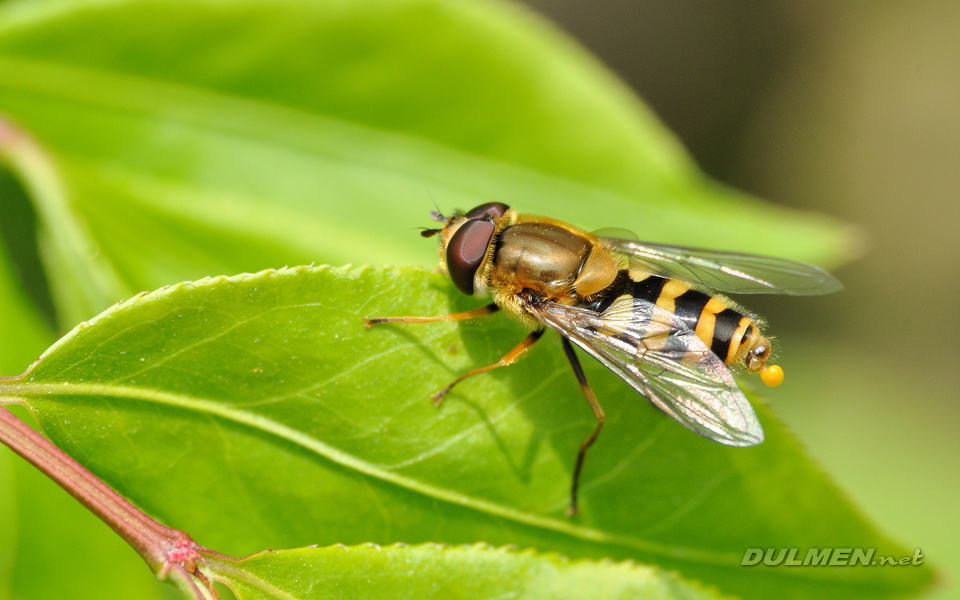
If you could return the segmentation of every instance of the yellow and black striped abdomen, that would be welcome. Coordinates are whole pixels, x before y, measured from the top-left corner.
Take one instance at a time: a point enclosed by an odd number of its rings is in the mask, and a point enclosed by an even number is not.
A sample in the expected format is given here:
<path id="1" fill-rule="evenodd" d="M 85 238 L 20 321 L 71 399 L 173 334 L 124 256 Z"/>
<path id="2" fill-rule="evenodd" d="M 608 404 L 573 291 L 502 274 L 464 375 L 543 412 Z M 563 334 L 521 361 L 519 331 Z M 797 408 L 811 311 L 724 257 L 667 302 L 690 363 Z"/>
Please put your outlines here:
<path id="1" fill-rule="evenodd" d="M 699 291 L 680 281 L 646 274 L 630 274 L 622 269 L 604 298 L 591 303 L 591 308 L 602 312 L 617 298 L 627 294 L 635 298 L 651 302 L 675 314 L 685 322 L 708 347 L 729 366 L 738 360 L 740 345 L 757 331 L 752 318 L 733 307 L 731 302 L 719 296 L 715 296 Z"/>

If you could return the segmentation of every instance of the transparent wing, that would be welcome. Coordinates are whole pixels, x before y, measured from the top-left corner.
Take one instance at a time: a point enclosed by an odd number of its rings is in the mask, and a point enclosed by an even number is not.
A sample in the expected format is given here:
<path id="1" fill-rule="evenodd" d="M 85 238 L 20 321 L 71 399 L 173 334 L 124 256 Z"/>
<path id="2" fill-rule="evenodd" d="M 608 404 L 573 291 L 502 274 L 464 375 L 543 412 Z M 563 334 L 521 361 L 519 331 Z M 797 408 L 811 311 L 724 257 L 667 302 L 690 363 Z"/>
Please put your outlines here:
<path id="1" fill-rule="evenodd" d="M 751 446 L 763 441 L 762 429 L 750 404 L 737 385 L 729 369 L 676 315 L 647 301 L 623 297 L 602 313 L 550 302 L 528 303 L 528 307 L 542 322 L 558 331 L 619 376 L 663 411 L 688 428 L 714 441 L 733 446 Z"/>
<path id="2" fill-rule="evenodd" d="M 791 295 L 818 295 L 832 293 L 842 289 L 842 284 L 830 274 L 818 267 L 785 259 L 750 254 L 658 244 L 604 236 L 604 241 L 616 251 L 628 257 L 631 270 L 677 279 L 725 293 L 771 293 Z"/>

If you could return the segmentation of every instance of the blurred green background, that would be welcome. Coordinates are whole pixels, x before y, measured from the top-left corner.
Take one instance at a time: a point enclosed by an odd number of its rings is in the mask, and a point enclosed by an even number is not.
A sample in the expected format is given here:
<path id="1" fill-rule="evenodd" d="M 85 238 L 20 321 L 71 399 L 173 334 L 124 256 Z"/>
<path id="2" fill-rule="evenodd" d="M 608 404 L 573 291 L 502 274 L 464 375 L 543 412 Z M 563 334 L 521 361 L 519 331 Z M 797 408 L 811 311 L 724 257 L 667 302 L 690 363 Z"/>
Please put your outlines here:
<path id="1" fill-rule="evenodd" d="M 752 4 L 603 1 L 586 3 L 570 1 L 528 3 L 581 41 L 639 93 L 680 138 L 704 170 L 716 179 L 786 206 L 818 210 L 853 223 L 863 257 L 837 271 L 847 290 L 837 296 L 813 299 L 757 298 L 747 304 L 768 319 L 777 337 L 788 382 L 767 394 L 774 408 L 825 467 L 879 526 L 911 548 L 918 546 L 946 578 L 930 598 L 960 597 L 955 581 L 960 560 L 960 523 L 954 506 L 960 494 L 960 447 L 956 434 L 958 371 L 960 246 L 953 232 L 960 218 L 960 180 L 960 3 L 833 3 L 807 2 Z M 0 489 L 0 553 L 20 544 L 13 591 L 27 598 L 68 597 L 76 577 L 105 579 L 119 595 L 173 595 L 173 588 L 156 587 L 136 556 L 64 494 L 4 452 L 0 454 L 0 472 L 16 470 L 17 488 Z M 116 566 L 108 571 L 92 571 L 70 557 L 70 547 L 48 543 L 61 537 L 98 541 L 87 560 Z M 28 268 L 34 240 L 28 228 L 0 228 L 6 244 Z M 4 538 L 4 521 L 16 518 L 37 528 L 18 532 L 19 541 Z M 3 205 L 3 211 L 29 210 L 21 197 Z M 41 280 L 31 282 L 35 299 L 45 297 Z M 42 350 L 46 340 L 24 338 L 23 343 Z M 762 238 L 763 232 L 746 230 L 737 235 Z M 29 211 L 4 222 L 30 220 Z M 6 173 L 1 188 L 16 189 Z"/>
<path id="2" fill-rule="evenodd" d="M 779 336 L 786 383 L 767 394 L 773 407 L 859 505 L 908 547 L 919 547 L 945 578 L 930 598 L 960 598 L 956 580 L 960 572 L 960 438 L 956 434 L 960 410 L 960 363 L 957 346 L 960 341 L 960 238 L 960 3 L 935 1 L 854 3 L 820 2 L 733 3 L 600 1 L 588 3 L 569 1 L 530 2 L 581 40 L 636 89 L 683 141 L 707 174 L 782 205 L 825 211 L 859 227 L 863 257 L 835 272 L 847 288 L 840 295 L 819 299 L 751 298 L 748 305 L 769 318 L 771 330 Z"/>

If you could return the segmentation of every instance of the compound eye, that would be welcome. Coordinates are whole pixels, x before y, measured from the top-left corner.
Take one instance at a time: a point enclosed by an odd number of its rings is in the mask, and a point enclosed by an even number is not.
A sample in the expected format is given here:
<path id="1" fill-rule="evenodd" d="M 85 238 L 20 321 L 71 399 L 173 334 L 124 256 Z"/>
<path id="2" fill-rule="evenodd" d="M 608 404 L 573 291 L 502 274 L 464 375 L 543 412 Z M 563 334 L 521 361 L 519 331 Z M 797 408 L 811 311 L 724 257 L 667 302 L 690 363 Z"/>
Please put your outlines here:
<path id="1" fill-rule="evenodd" d="M 479 219 L 485 217 L 491 217 L 495 219 L 500 219 L 509 208 L 506 204 L 495 202 L 491 202 L 480 205 L 474 208 L 464 215 L 468 219 Z"/>
<path id="2" fill-rule="evenodd" d="M 491 220 L 483 219 L 475 219 L 465 222 L 452 236 L 446 250 L 446 257 L 447 267 L 451 278 L 457 288 L 466 295 L 474 295 L 474 277 L 483 260 L 496 228 L 495 224 Z"/>

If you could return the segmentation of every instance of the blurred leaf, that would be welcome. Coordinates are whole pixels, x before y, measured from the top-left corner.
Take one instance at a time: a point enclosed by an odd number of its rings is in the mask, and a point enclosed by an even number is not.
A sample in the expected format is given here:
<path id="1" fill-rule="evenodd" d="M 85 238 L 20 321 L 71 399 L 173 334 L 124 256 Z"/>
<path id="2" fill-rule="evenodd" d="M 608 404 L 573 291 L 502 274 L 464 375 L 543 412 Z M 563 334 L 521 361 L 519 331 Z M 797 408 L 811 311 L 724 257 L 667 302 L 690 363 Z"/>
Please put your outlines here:
<path id="1" fill-rule="evenodd" d="M 632 559 L 672 569 L 745 597 L 888 597 L 913 591 L 930 579 L 929 569 L 747 568 L 739 566 L 746 547 L 874 547 L 883 555 L 909 554 L 872 528 L 809 460 L 762 405 L 756 406 L 768 438 L 760 447 L 733 450 L 694 435 L 659 412 L 598 363 L 586 361 L 587 374 L 608 414 L 607 426 L 586 465 L 582 487 L 582 516 L 572 520 L 563 516 L 576 447 L 593 428 L 593 420 L 555 339 L 541 344 L 520 365 L 463 383 L 438 411 L 427 397 L 467 368 L 496 361 L 525 332 L 503 315 L 456 327 L 453 323 L 363 329 L 362 317 L 389 314 L 436 315 L 477 303 L 453 290 L 442 277 L 414 269 L 298 268 L 176 285 L 120 304 L 67 335 L 21 378 L 0 383 L 0 395 L 23 397 L 51 439 L 136 503 L 216 550 L 238 556 L 267 547 L 297 547 L 313 543 L 486 542 L 557 551 L 573 557 Z"/>
<path id="2" fill-rule="evenodd" d="M 28 298 L 12 268 L 4 239 L 0 238 L 0 376 L 16 374 L 25 370 L 56 337 Z M 14 197 L 19 190 L 11 188 L 4 188 L 5 194 L 0 198 L 4 204 L 26 200 L 22 197 Z M 2 162 L 3 145 L 0 141 L 0 162 Z"/>
<path id="3" fill-rule="evenodd" d="M 942 581 L 955 583 L 960 575 L 960 546 L 956 545 L 957 534 L 951 517 L 956 498 L 960 497 L 960 461 L 944 461 L 939 457 L 960 456 L 960 442 L 953 428 L 960 415 L 960 406 L 956 401 L 960 380 L 958 373 L 920 365 L 926 355 L 913 358 L 900 353 L 890 353 L 886 348 L 866 345 L 856 338 L 843 338 L 825 346 L 821 338 L 799 335 L 790 337 L 789 350 L 793 363 L 783 365 L 790 373 L 791 385 L 777 390 L 775 407 L 810 445 L 810 453 L 829 468 L 866 511 L 890 526 L 895 534 L 913 547 L 919 547 Z M 929 595 L 929 600 L 951 598 L 957 594 L 948 583 Z M 904 510 L 916 504 L 922 490 L 922 510 Z"/>
<path id="4" fill-rule="evenodd" d="M 350 547 L 338 546 L 262 552 L 233 563 L 218 560 L 211 568 L 216 578 L 229 584 L 241 600 L 281 598 L 316 599 L 352 599 L 356 598 L 415 599 L 419 600 L 456 598 L 460 600 L 499 598 L 549 599 L 622 598 L 669 600 L 678 599 L 715 599 L 721 597 L 713 590 L 685 582 L 673 573 L 664 573 L 655 568 L 636 564 L 566 560 L 561 557 L 480 546 L 444 547 L 437 545 L 380 547 L 372 545 Z"/>
<path id="5" fill-rule="evenodd" d="M 15 279 L 23 290 L 23 296 L 35 307 L 48 325 L 55 322 L 54 310 L 43 267 L 39 256 L 38 227 L 34 206 L 27 193 L 19 183 L 23 180 L 16 177 L 2 166 L 4 160 L 0 158 L 0 213 L 3 217 L 0 221 L 0 242 L 5 246 Z M 4 155 L 4 151 L 0 149 L 0 157 Z"/>
<path id="6" fill-rule="evenodd" d="M 0 107 L 48 149 L 64 178 L 63 190 L 35 196 L 47 235 L 46 259 L 63 326 L 69 326 L 133 292 L 204 276 L 307 263 L 431 264 L 433 251 L 409 230 L 425 223 L 433 200 L 445 211 L 498 199 L 525 211 L 550 213 L 588 228 L 627 226 L 648 239 L 768 252 L 813 261 L 840 261 L 847 251 L 846 231 L 834 220 L 768 206 L 705 180 L 669 134 L 620 82 L 562 34 L 518 6 L 500 2 L 446 2 L 439 0 L 376 0 L 361 2 L 139 0 L 100 2 L 53 1 L 6 2 L 0 9 Z"/>
<path id="7" fill-rule="evenodd" d="M 0 165 L 5 163 L 26 187 L 46 228 L 39 232 L 38 246 L 45 256 L 50 278 L 59 283 L 53 290 L 62 318 L 77 322 L 103 302 L 101 291 L 105 289 L 120 289 L 119 280 L 105 257 L 99 255 L 95 245 L 84 225 L 71 208 L 56 169 L 47 153 L 25 132 L 6 120 L 0 120 Z M 19 189 L 14 191 L 19 195 L 23 192 Z"/>

